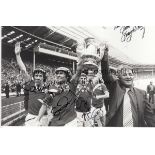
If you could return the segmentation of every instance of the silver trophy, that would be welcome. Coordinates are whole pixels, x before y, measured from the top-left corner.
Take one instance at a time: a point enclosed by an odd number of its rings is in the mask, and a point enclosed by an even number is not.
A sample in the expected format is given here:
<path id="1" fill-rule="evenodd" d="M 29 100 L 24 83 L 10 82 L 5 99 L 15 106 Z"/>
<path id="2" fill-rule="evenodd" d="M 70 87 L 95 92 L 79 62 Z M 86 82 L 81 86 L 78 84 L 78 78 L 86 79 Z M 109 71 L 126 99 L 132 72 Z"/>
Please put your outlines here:
<path id="1" fill-rule="evenodd" d="M 104 54 L 104 51 L 106 47 L 106 44 L 97 42 L 94 38 L 87 38 L 84 40 L 79 42 L 76 50 L 77 52 L 78 58 L 80 63 L 80 61 L 83 61 L 84 63 L 84 70 L 87 70 L 88 72 L 88 76 L 92 77 L 94 76 L 94 72 L 99 69 L 100 62 Z"/>

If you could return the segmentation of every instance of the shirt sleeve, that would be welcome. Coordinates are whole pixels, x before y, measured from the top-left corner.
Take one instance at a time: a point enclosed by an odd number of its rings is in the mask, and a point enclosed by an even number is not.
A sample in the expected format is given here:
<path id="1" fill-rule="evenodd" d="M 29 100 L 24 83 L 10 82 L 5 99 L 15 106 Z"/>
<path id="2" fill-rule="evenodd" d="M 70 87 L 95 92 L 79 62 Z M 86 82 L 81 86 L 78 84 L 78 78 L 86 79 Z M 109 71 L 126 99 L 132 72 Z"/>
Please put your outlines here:
<path id="1" fill-rule="evenodd" d="M 101 84 L 102 90 L 103 92 L 108 91 L 107 87 L 103 84 Z"/>
<path id="2" fill-rule="evenodd" d="M 101 61 L 101 69 L 102 77 L 104 81 L 110 83 L 110 82 L 114 82 L 115 81 L 113 77 L 110 72 L 109 57 L 108 51 L 107 50 L 104 54 L 104 55 Z"/>
<path id="3" fill-rule="evenodd" d="M 23 85 L 25 85 L 24 89 L 25 91 L 29 91 L 32 83 L 30 80 L 29 82 L 25 82 L 25 84 Z"/>
<path id="4" fill-rule="evenodd" d="M 78 84 L 78 81 L 74 79 L 72 79 L 69 84 L 70 90 L 75 93 L 76 93 L 76 89 Z"/>

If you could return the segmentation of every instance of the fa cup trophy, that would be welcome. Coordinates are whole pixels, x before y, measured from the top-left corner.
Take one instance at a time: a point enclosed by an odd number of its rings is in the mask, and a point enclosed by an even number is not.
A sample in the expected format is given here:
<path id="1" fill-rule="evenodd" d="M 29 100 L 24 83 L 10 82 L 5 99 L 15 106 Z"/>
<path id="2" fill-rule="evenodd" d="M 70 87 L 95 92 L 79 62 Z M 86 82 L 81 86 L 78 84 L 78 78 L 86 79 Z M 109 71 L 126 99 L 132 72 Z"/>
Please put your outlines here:
<path id="1" fill-rule="evenodd" d="M 84 65 L 84 70 L 87 71 L 87 77 L 90 78 L 90 77 L 93 78 L 98 71 L 100 67 L 100 62 L 104 54 L 104 49 L 105 51 L 106 45 L 103 43 L 99 43 L 93 38 L 86 38 L 84 41 L 80 41 L 78 44 L 77 49 L 76 49 L 79 61 L 83 61 Z"/>

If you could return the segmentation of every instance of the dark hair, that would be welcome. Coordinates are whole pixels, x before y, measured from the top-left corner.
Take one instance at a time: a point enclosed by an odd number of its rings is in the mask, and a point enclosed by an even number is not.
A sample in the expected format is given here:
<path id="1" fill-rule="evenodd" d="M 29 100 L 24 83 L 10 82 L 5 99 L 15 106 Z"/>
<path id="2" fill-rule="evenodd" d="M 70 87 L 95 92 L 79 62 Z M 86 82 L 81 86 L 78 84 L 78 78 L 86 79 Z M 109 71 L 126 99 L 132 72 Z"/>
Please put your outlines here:
<path id="1" fill-rule="evenodd" d="M 130 66 L 126 65 L 120 65 L 117 70 L 117 75 L 118 75 L 122 74 L 122 71 L 131 70 L 133 74 L 135 73 L 134 69 Z"/>
<path id="2" fill-rule="evenodd" d="M 43 69 L 35 69 L 33 72 L 33 79 L 36 73 L 42 73 L 43 75 L 43 82 L 45 82 L 47 78 L 46 73 Z"/>

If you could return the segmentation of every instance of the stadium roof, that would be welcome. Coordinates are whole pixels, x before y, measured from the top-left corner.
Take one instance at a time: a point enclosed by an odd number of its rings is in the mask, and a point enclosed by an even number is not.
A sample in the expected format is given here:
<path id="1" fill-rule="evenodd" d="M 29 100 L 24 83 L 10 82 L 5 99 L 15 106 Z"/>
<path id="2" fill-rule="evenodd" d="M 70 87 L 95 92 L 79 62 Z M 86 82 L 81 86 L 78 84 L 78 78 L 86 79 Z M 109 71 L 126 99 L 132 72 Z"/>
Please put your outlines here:
<path id="1" fill-rule="evenodd" d="M 58 33 L 55 31 L 44 26 L 3 26 L 2 29 L 2 39 L 3 43 L 6 43 L 13 46 L 18 41 L 22 42 L 23 49 L 28 49 L 32 48 L 39 43 L 45 43 L 57 46 L 59 47 L 71 49 L 72 47 L 76 45 L 76 41 L 63 35 L 63 34 Z"/>

